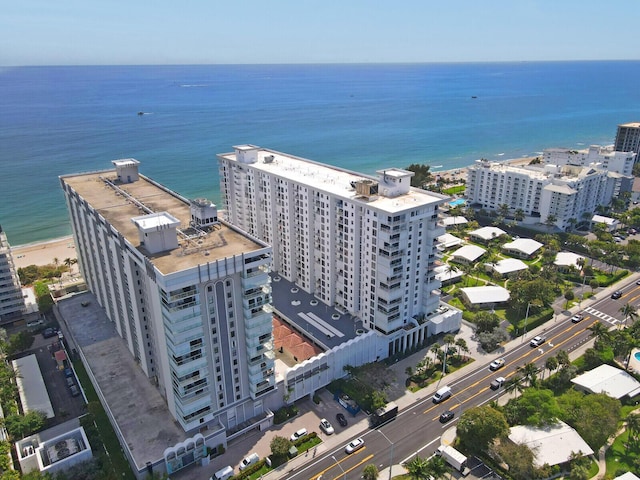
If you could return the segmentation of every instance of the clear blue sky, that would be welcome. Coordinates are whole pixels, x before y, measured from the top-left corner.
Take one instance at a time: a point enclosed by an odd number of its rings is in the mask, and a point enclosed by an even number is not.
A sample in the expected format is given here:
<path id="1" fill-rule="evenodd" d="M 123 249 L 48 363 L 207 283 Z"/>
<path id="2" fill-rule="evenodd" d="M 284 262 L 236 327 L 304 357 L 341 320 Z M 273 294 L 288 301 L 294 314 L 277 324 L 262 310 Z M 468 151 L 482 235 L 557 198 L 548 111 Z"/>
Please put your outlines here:
<path id="1" fill-rule="evenodd" d="M 638 32 L 640 5 L 639 1 L 565 0 L 441 0 L 437 2 L 426 0 L 324 0 L 320 1 L 298 0 L 148 0 L 8 0 L 3 3 L 0 18 L 0 65 L 192 64 L 281 63 L 435 62 L 639 59 Z"/>

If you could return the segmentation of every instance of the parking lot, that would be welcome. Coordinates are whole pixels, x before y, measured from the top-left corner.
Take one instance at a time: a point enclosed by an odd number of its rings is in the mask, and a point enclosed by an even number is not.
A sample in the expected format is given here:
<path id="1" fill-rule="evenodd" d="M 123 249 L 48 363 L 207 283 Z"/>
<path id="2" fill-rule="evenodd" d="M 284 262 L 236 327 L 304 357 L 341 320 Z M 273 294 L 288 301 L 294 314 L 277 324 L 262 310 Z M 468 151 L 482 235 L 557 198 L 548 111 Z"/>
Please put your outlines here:
<path id="1" fill-rule="evenodd" d="M 40 334 L 36 334 L 32 348 L 28 351 L 23 352 L 20 356 L 26 356 L 35 353 L 55 415 L 55 417 L 49 420 L 49 426 L 53 426 L 83 415 L 86 411 L 86 407 L 83 395 L 72 396 L 64 371 L 58 368 L 58 363 L 55 358 L 55 352 L 61 349 L 60 341 L 57 335 L 49 338 L 45 338 Z M 74 384 L 78 386 L 78 382 L 75 374 L 70 377 Z"/>

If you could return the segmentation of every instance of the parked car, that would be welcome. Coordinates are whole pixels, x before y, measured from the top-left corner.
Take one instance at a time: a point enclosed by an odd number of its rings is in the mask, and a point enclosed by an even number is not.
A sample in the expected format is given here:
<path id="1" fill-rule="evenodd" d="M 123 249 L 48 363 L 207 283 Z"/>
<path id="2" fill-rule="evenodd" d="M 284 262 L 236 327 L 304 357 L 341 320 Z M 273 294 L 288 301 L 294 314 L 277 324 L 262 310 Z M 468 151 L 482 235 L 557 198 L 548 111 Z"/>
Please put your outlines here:
<path id="1" fill-rule="evenodd" d="M 530 342 L 530 346 L 533 347 L 537 347 L 541 345 L 546 342 L 546 337 L 542 336 L 535 336 Z"/>
<path id="2" fill-rule="evenodd" d="M 64 371 L 65 377 L 72 377 L 73 375 L 73 373 L 71 369 L 69 368 L 65 368 Z"/>
<path id="3" fill-rule="evenodd" d="M 306 428 L 302 428 L 292 434 L 290 438 L 291 441 L 295 441 L 304 436 L 308 433 Z"/>
<path id="4" fill-rule="evenodd" d="M 349 424 L 348 423 L 344 415 L 345 414 L 339 413 L 336 416 L 336 420 L 337 420 L 340 426 L 345 427 Z"/>
<path id="5" fill-rule="evenodd" d="M 320 428 L 326 433 L 324 434 L 330 435 L 334 433 L 334 429 L 330 422 L 323 418 L 323 419 L 320 420 Z"/>
<path id="6" fill-rule="evenodd" d="M 505 360 L 504 358 L 500 358 L 495 360 L 489 365 L 489 369 L 493 371 L 497 370 L 501 368 L 505 365 Z"/>
<path id="7" fill-rule="evenodd" d="M 66 380 L 66 382 L 69 388 L 70 388 L 75 385 L 74 379 L 71 377 L 67 377 Z"/>
<path id="8" fill-rule="evenodd" d="M 31 328 L 39 326 L 44 324 L 44 322 L 42 319 L 38 319 L 36 320 L 35 320 L 27 322 L 27 327 Z"/>
<path id="9" fill-rule="evenodd" d="M 54 328 L 47 328 L 42 332 L 42 336 L 45 338 L 50 338 L 56 336 L 57 332 L 58 331 Z"/>
<path id="10" fill-rule="evenodd" d="M 353 441 L 346 445 L 345 450 L 346 454 L 350 454 L 358 450 L 364 446 L 364 440 L 361 438 L 357 438 L 353 440 Z"/>
<path id="11" fill-rule="evenodd" d="M 578 323 L 583 320 L 584 317 L 582 313 L 578 313 L 573 316 L 572 316 L 570 320 L 574 323 Z"/>
<path id="12" fill-rule="evenodd" d="M 252 454 L 246 457 L 240 462 L 239 469 L 241 471 L 245 469 L 251 465 L 257 463 L 260 459 L 259 455 L 256 453 L 252 453 Z"/>
<path id="13" fill-rule="evenodd" d="M 618 291 L 613 292 L 611 296 L 611 299 L 618 299 L 622 297 L 622 292 L 620 290 L 616 290 Z"/>
<path id="14" fill-rule="evenodd" d="M 70 387 L 70 391 L 72 396 L 75 397 L 79 395 L 80 393 L 79 388 L 75 385 L 74 385 Z"/>
<path id="15" fill-rule="evenodd" d="M 446 423 L 454 418 L 454 412 L 450 410 L 447 410 L 440 415 L 440 420 L 439 418 L 440 423 Z"/>
<path id="16" fill-rule="evenodd" d="M 490 387 L 492 390 L 496 390 L 500 388 L 504 383 L 507 380 L 503 377 L 498 377 L 492 381 L 490 385 Z"/>

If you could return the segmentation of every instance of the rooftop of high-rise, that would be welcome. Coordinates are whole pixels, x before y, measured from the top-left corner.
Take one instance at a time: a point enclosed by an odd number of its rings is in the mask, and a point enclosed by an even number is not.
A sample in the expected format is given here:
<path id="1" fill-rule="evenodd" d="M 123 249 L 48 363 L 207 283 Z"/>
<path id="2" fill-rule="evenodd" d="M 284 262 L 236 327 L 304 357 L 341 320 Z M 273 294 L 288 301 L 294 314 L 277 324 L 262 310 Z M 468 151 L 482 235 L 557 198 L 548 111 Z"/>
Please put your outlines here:
<path id="1" fill-rule="evenodd" d="M 116 170 L 102 171 L 62 176 L 61 181 L 68 185 L 122 235 L 135 248 L 148 258 L 164 274 L 169 274 L 213 261 L 262 249 L 266 246 L 223 222 L 207 229 L 191 227 L 191 213 L 189 200 L 161 185 L 141 175 L 136 181 L 125 183 L 118 181 Z M 154 214 L 157 227 L 162 228 L 163 219 L 177 220 L 177 248 L 155 253 L 149 252 L 141 242 L 139 231 L 144 225 L 140 217 Z M 136 224 L 131 220 L 138 218 Z"/>
<path id="2" fill-rule="evenodd" d="M 377 171 L 378 177 L 371 176 L 330 165 L 264 148 L 249 145 L 235 148 L 240 149 L 246 147 L 256 150 L 257 158 L 256 162 L 250 163 L 251 167 L 279 177 L 283 179 L 307 185 L 312 188 L 318 189 L 349 201 L 360 201 L 374 208 L 390 213 L 399 212 L 412 207 L 442 203 L 448 197 L 432 192 L 419 189 L 411 188 L 405 193 L 395 195 L 391 186 L 387 187 L 384 181 L 385 177 L 392 183 L 401 180 L 409 183 L 412 173 L 396 167 Z M 364 180 L 379 182 L 378 194 L 365 197 L 358 194 L 354 184 Z M 235 152 L 220 154 L 218 157 L 229 160 L 238 160 Z"/>

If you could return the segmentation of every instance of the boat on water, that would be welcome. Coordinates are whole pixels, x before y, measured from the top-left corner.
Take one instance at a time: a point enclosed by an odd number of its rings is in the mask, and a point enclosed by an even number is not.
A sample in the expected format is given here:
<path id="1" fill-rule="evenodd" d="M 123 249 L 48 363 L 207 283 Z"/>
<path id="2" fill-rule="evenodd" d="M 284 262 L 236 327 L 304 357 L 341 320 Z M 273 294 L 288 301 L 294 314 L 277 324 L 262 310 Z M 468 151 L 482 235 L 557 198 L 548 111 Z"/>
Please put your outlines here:
<path id="1" fill-rule="evenodd" d="M 136 114 L 140 116 L 144 115 L 144 112 L 143 111 L 140 111 Z"/>

